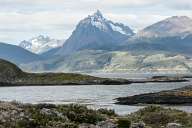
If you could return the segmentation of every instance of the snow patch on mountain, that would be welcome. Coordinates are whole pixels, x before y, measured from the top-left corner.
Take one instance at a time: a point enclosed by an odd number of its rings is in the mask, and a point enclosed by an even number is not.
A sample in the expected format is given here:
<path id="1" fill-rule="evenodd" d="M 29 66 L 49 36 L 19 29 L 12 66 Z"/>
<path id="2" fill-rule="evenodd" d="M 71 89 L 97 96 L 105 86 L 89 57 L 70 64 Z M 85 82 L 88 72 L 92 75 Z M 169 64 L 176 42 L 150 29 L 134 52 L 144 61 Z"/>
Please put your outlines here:
<path id="1" fill-rule="evenodd" d="M 117 26 L 115 26 L 115 25 L 111 23 L 112 24 L 110 24 L 113 30 L 121 33 L 126 35 L 127 33 L 124 31 L 123 30 L 121 27 Z"/>

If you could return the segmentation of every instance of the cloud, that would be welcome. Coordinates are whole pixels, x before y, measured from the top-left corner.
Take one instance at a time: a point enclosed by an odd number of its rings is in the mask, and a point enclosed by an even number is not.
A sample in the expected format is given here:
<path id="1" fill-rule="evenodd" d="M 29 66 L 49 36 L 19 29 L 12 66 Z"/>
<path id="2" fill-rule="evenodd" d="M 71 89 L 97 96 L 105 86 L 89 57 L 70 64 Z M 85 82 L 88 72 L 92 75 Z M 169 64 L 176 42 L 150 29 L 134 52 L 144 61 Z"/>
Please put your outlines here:
<path id="1" fill-rule="evenodd" d="M 76 13 L 68 13 L 68 14 L 61 12 L 42 12 L 26 14 L 24 13 L 10 12 L 6 13 L 1 11 L 0 16 L 0 32 L 1 36 L 0 39 L 2 41 L 18 42 L 22 40 L 30 38 L 35 35 L 42 34 L 46 33 L 45 34 L 53 36 L 56 38 L 67 38 L 71 33 L 75 26 L 82 17 L 82 14 Z"/>
<path id="2" fill-rule="evenodd" d="M 191 10 L 192 12 L 192 0 L 172 0 L 168 2 L 167 3 L 167 7 L 168 7 L 178 10 Z"/>
<path id="3" fill-rule="evenodd" d="M 170 9 L 174 9 L 191 10 L 192 8 L 192 1 L 190 0 L 166 0 L 168 1 L 160 0 L 77 0 L 79 1 L 75 0 L 0 0 L 1 10 L 7 10 L 26 11 L 38 11 L 57 10 L 76 10 L 80 9 L 85 10 L 90 10 L 93 8 L 103 8 L 107 9 L 116 8 L 139 8 L 144 9 L 149 8 L 160 7 L 158 6 L 165 7 Z"/>
<path id="4" fill-rule="evenodd" d="M 24 39 L 28 39 L 35 35 L 40 34 L 46 34 L 52 36 L 56 38 L 67 38 L 71 33 L 79 21 L 88 15 L 99 9 L 103 12 L 106 17 L 115 21 L 121 22 L 132 27 L 134 29 L 141 29 L 151 24 L 170 16 L 177 15 L 183 15 L 192 16 L 192 0 L 166 0 L 168 1 L 160 0 L 0 0 L 0 41 L 18 42 Z"/>

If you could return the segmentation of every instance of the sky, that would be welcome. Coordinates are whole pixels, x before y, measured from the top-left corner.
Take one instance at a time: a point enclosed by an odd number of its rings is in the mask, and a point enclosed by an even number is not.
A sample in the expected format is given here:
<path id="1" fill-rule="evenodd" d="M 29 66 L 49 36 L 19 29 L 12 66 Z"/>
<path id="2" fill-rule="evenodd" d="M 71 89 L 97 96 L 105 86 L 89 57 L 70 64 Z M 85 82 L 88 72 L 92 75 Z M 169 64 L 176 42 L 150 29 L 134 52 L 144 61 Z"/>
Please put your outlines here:
<path id="1" fill-rule="evenodd" d="M 147 26 L 171 16 L 179 15 L 183 15 L 188 16 L 192 18 L 192 0 L 0 0 L 0 42 L 4 42 L 12 44 L 17 44 L 23 40 L 27 40 L 33 37 L 40 35 L 46 35 L 52 38 L 61 39 L 66 39 L 69 37 L 79 21 L 84 18 L 98 10 L 100 10 L 106 18 L 111 20 L 115 22 L 120 22 L 132 28 L 133 30 L 138 31 L 142 29 Z"/>

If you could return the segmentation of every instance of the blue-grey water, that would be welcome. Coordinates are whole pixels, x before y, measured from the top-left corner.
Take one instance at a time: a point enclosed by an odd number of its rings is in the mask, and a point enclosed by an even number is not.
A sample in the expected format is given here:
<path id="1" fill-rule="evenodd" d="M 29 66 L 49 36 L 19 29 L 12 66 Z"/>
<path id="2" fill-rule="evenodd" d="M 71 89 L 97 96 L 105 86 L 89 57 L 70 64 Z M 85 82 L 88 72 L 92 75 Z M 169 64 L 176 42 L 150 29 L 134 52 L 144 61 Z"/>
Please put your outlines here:
<path id="1" fill-rule="evenodd" d="M 43 86 L 17 87 L 6 87 L 0 88 L 0 100 L 3 101 L 11 101 L 15 100 L 24 103 L 46 103 L 61 104 L 76 103 L 83 104 L 87 105 L 92 108 L 108 108 L 113 109 L 119 114 L 126 114 L 137 111 L 139 109 L 143 107 L 139 106 L 114 105 L 115 100 L 114 99 L 118 97 L 121 97 L 134 95 L 143 93 L 156 92 L 164 90 L 169 90 L 177 88 L 183 87 L 190 84 L 192 82 L 185 82 L 183 83 L 141 83 L 126 85 L 95 85 L 73 86 L 47 86 L 41 87 Z M 176 106 L 175 108 L 183 110 L 190 112 L 192 112 L 192 107 L 190 106 Z M 128 79 L 128 74 L 127 77 L 124 73 L 124 77 L 125 75 Z M 132 75 L 131 78 L 133 78 Z"/>

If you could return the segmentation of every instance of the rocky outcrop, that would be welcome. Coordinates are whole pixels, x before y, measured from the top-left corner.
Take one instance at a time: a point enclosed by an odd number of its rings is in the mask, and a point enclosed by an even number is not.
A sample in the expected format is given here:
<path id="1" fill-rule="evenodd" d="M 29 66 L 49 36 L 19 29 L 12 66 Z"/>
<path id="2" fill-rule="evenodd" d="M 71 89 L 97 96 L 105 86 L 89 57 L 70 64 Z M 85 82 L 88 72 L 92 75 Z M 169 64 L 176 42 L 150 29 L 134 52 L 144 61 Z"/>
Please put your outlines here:
<path id="1" fill-rule="evenodd" d="M 167 104 L 171 105 L 188 104 L 192 104 L 192 86 L 188 86 L 183 88 L 167 91 L 163 91 L 156 93 L 151 93 L 138 95 L 126 97 L 117 98 L 117 104 L 129 105 L 138 104 Z"/>
<path id="2" fill-rule="evenodd" d="M 132 128 L 145 128 L 145 123 L 144 122 L 140 122 L 138 123 L 133 123 L 131 127 Z"/>

